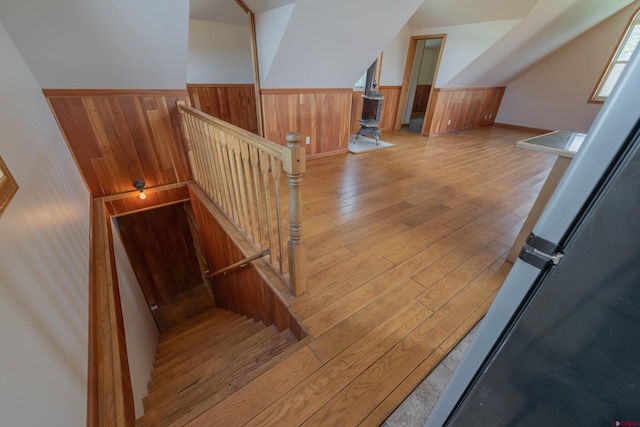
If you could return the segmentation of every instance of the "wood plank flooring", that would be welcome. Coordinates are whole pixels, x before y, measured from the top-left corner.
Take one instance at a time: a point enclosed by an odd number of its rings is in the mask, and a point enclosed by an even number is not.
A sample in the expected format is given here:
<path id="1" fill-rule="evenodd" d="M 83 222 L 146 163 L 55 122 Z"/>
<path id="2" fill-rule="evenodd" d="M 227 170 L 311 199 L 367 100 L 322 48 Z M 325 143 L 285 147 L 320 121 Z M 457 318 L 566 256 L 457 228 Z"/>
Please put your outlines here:
<path id="1" fill-rule="evenodd" d="M 290 300 L 292 311 L 311 335 L 303 348 L 193 421 L 189 425 L 210 425 L 212 420 L 225 419 L 225 425 L 285 426 L 304 425 L 379 425 L 485 314 L 511 266 L 504 259 L 553 163 L 554 156 L 514 147 L 516 140 L 532 137 L 536 133 L 496 126 L 490 126 L 434 137 L 423 137 L 403 131 L 385 131 L 382 138 L 397 145 L 393 148 L 356 155 L 345 155 L 309 160 L 303 180 L 304 229 L 308 255 L 308 293 Z"/>

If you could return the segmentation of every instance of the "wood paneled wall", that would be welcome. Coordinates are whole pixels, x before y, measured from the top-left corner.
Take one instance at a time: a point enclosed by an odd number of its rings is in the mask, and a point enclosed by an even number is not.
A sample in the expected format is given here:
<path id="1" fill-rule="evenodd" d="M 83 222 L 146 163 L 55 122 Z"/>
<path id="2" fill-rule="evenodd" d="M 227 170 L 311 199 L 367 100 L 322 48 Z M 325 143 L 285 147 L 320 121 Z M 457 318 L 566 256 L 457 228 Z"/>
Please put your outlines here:
<path id="1" fill-rule="evenodd" d="M 280 144 L 286 145 L 285 137 L 288 132 L 293 131 L 299 132 L 305 145 L 307 156 L 316 156 L 347 151 L 350 126 L 352 89 L 263 89 L 261 93 L 263 105 L 263 118 L 265 138 Z M 310 144 L 305 144 L 306 136 L 310 136 Z"/>
<path id="2" fill-rule="evenodd" d="M 267 282 L 263 274 L 273 273 L 270 279 L 272 283 L 280 282 L 282 291 L 288 292 L 288 287 L 271 269 L 264 258 L 253 262 L 251 266 L 231 271 L 224 275 L 216 276 L 211 280 L 217 306 L 262 321 L 267 325 L 274 325 L 281 331 L 289 328 L 298 339 L 307 335 L 299 323 L 288 310 L 288 304 L 283 301 Z M 193 211 L 199 230 L 206 259 L 212 272 L 218 271 L 243 259 L 254 254 L 255 250 L 221 212 L 196 185 L 192 184 L 190 188 Z M 260 270 L 255 266 L 260 264 Z"/>
<path id="3" fill-rule="evenodd" d="M 463 129 L 492 124 L 497 114 L 504 93 L 505 87 L 493 87 L 489 88 L 456 88 L 434 89 L 424 130 L 426 134 L 434 134 L 450 132 Z"/>
<path id="4" fill-rule="evenodd" d="M 397 112 L 400 94 L 401 92 L 401 86 L 379 86 L 379 91 L 384 97 L 382 104 L 381 120 L 380 127 L 381 130 L 390 130 L 394 128 L 394 123 Z M 362 98 L 363 91 L 352 92 L 352 101 L 350 127 L 350 133 L 353 134 L 357 133 L 360 128 L 359 120 L 361 116 L 362 112 L 363 99 Z"/>
<path id="5" fill-rule="evenodd" d="M 147 187 L 152 187 L 186 181 L 192 178 L 183 143 L 179 118 L 175 104 L 177 99 L 186 100 L 186 90 L 57 90 L 45 89 L 44 92 L 89 190 L 96 197 L 111 195 L 133 190 L 132 181 L 138 178 L 144 179 Z"/>
<path id="6" fill-rule="evenodd" d="M 180 203 L 118 217 L 119 231 L 129 259 L 149 307 L 158 306 L 152 313 L 160 332 L 164 331 L 197 314 L 213 307 L 213 302 L 202 298 L 197 301 L 191 301 L 191 305 L 175 309 L 176 302 L 188 291 L 199 286 L 203 283 L 184 204 Z"/>
<path id="7" fill-rule="evenodd" d="M 381 116 L 381 130 L 389 130 L 394 128 L 394 124 L 397 113 L 398 106 L 401 90 L 401 86 L 380 86 L 379 91 L 384 97 Z"/>
<path id="8" fill-rule="evenodd" d="M 126 345 L 120 294 L 117 276 L 110 220 L 103 200 L 95 199 L 91 205 L 89 304 L 89 344 L 88 369 L 87 426 L 133 426 L 135 421 L 135 410 Z"/>
<path id="9" fill-rule="evenodd" d="M 417 113 L 425 113 L 427 106 L 430 92 L 431 88 L 431 85 L 417 85 L 413 104 L 412 109 L 412 114 Z"/>
<path id="10" fill-rule="evenodd" d="M 356 134 L 360 128 L 359 120 L 362 116 L 363 100 L 362 96 L 364 93 L 364 91 L 354 91 L 352 94 L 351 112 L 350 127 L 350 134 Z"/>
<path id="11" fill-rule="evenodd" d="M 187 87 L 192 106 L 206 113 L 239 127 L 254 133 L 258 134 L 258 124 L 256 108 L 256 99 L 255 86 L 251 84 L 188 84 Z"/>

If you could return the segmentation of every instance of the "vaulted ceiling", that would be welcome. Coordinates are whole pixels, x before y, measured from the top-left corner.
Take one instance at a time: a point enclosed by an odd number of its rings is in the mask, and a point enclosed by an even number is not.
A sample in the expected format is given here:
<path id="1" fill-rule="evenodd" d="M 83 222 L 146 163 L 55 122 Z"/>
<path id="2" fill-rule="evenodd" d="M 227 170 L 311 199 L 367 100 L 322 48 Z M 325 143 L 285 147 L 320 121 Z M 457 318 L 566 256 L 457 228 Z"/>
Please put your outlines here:
<path id="1" fill-rule="evenodd" d="M 270 16 L 276 14 L 275 8 L 287 9 L 277 21 L 281 27 L 285 23 L 287 28 L 276 31 L 279 39 L 270 41 L 278 46 L 270 46 L 263 81 L 266 87 L 304 87 L 304 79 L 315 81 L 316 87 L 329 86 L 340 87 L 349 85 L 385 45 L 406 23 L 413 35 L 446 33 L 459 40 L 447 39 L 449 49 L 458 49 L 461 43 L 474 47 L 464 55 L 458 54 L 448 58 L 449 64 L 443 64 L 447 72 L 440 72 L 437 85 L 441 87 L 492 86 L 506 85 L 546 56 L 633 2 L 635 0 L 483 0 L 419 0 L 416 8 L 415 2 L 403 0 L 391 2 L 383 0 L 344 0 L 339 2 L 303 0 L 246 0 L 246 4 L 257 14 L 269 11 Z M 232 18 L 241 10 L 234 0 L 191 0 L 191 17 L 222 22 L 243 23 L 240 19 Z M 386 34 L 380 37 L 369 36 L 367 46 L 358 35 L 373 27 Z M 317 31 L 322 31 L 326 43 L 318 43 Z M 348 60 L 354 63 L 353 72 L 343 65 Z M 375 16 L 382 16 L 385 21 L 377 22 Z M 343 72 L 344 77 L 330 75 Z M 280 8 L 289 4 L 291 8 Z"/>
<path id="2" fill-rule="evenodd" d="M 632 0 L 449 0 L 244 0 L 256 12 L 259 26 L 258 44 L 267 44 L 267 52 L 260 51 L 262 86 L 266 88 L 349 88 L 399 33 L 407 43 L 409 35 L 448 34 L 436 87 L 501 86 L 507 85 L 546 56 L 635 1 Z M 0 21 L 43 88 L 178 88 L 184 86 L 186 79 L 188 17 L 240 23 L 245 17 L 235 0 L 111 0 L 107 2 L 88 2 L 80 0 L 1 0 L 0 5 Z"/>

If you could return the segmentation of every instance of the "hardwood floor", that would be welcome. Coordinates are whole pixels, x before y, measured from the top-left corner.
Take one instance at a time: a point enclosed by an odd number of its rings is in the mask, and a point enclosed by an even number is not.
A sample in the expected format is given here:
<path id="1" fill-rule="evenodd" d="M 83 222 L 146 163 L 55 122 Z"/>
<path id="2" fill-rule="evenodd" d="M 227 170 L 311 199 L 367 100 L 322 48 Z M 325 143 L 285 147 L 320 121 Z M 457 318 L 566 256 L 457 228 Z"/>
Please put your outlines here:
<path id="1" fill-rule="evenodd" d="M 307 345 L 276 368 L 241 389 L 188 425 L 204 425 L 214 419 L 226 419 L 232 424 L 288 426 L 299 425 L 379 425 L 484 315 L 510 268 L 504 259 L 553 163 L 554 156 L 515 147 L 515 141 L 536 135 L 532 132 L 489 126 L 430 138 L 402 131 L 384 131 L 382 138 L 396 147 L 358 155 L 345 155 L 309 160 L 303 182 L 304 228 L 308 257 L 308 293 L 290 300 L 292 310 L 310 334 Z"/>

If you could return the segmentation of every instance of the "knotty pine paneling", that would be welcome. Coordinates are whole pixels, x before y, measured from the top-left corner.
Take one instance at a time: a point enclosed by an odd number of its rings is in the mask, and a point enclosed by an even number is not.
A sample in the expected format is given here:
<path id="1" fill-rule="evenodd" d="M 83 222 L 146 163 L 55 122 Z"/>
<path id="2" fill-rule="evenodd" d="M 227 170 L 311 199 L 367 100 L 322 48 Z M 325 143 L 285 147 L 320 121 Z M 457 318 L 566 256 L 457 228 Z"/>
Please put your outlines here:
<path id="1" fill-rule="evenodd" d="M 230 271 L 226 274 L 215 277 L 211 280 L 217 306 L 255 319 L 269 325 L 274 324 L 279 331 L 289 329 L 299 340 L 307 335 L 300 324 L 289 311 L 286 305 L 269 285 L 253 264 L 244 268 Z M 228 233 L 233 233 L 235 239 L 244 239 L 211 201 L 200 198 L 205 194 L 190 187 L 192 206 L 194 215 L 199 231 L 205 255 L 210 271 L 215 272 L 254 254 L 257 250 L 249 254 L 240 249 Z M 270 268 L 264 262 L 262 268 Z M 219 221 L 223 221 L 225 226 L 221 225 Z M 260 263 L 260 259 L 252 264 Z"/>
<path id="2" fill-rule="evenodd" d="M 382 104 L 381 120 L 380 127 L 381 130 L 389 130 L 393 129 L 401 91 L 401 86 L 379 86 L 379 91 L 384 97 Z M 353 134 L 357 133 L 360 128 L 359 120 L 362 114 L 363 98 L 362 100 L 363 91 L 354 91 L 352 94 L 351 121 L 350 122 L 350 133 Z"/>
<path id="3" fill-rule="evenodd" d="M 360 128 L 359 121 L 362 115 L 363 101 L 362 95 L 364 94 L 364 91 L 354 91 L 352 94 L 351 115 L 350 126 L 350 134 L 356 134 Z"/>
<path id="4" fill-rule="evenodd" d="M 425 113 L 427 107 L 431 85 L 417 85 L 413 104 L 412 109 L 412 114 L 419 113 Z"/>
<path id="5" fill-rule="evenodd" d="M 389 130 L 394 128 L 395 119 L 397 114 L 398 105 L 401 91 L 401 86 L 380 86 L 378 89 L 384 97 L 381 116 L 381 130 Z"/>
<path id="6" fill-rule="evenodd" d="M 230 84 L 226 85 L 222 84 L 188 84 L 187 87 L 191 104 L 195 108 L 220 119 L 254 133 L 258 134 L 258 125 L 256 109 L 255 89 L 253 84 Z"/>
<path id="7" fill-rule="evenodd" d="M 285 135 L 291 131 L 299 132 L 306 149 L 306 156 L 318 156 L 336 152 L 346 152 L 350 127 L 352 89 L 263 89 L 261 93 L 263 106 L 263 117 L 265 137 L 270 140 L 283 145 L 286 143 Z M 305 144 L 306 136 L 310 136 L 310 144 Z"/>
<path id="8" fill-rule="evenodd" d="M 161 332 L 178 324 L 187 318 L 213 307 L 213 303 L 202 298 L 181 310 L 175 310 L 174 307 L 179 300 L 189 300 L 183 296 L 203 283 L 190 229 L 183 202 L 133 214 L 121 216 L 117 220 L 121 237 L 128 256 L 146 300 L 149 306 L 158 305 L 158 309 L 151 311 Z"/>
<path id="9" fill-rule="evenodd" d="M 44 92 L 89 190 L 95 198 L 131 191 L 133 179 L 145 179 L 146 188 L 186 181 L 192 178 L 183 143 L 178 112 L 175 104 L 177 100 L 186 100 L 186 90 L 57 90 L 45 89 Z"/>
<path id="10" fill-rule="evenodd" d="M 485 125 L 493 123 L 497 114 L 504 93 L 505 87 L 493 87 L 489 88 L 456 88 L 434 89 L 425 127 L 426 134 L 434 134 L 443 133 Z"/>

